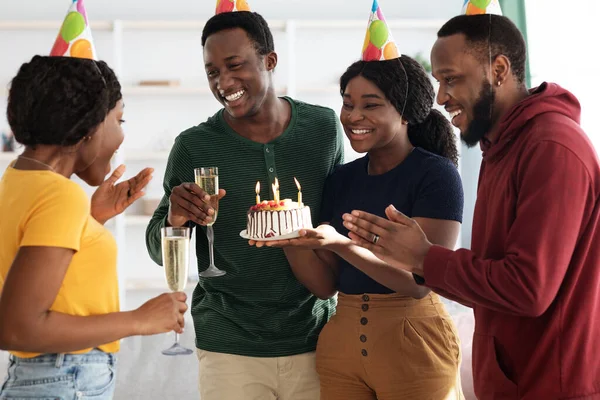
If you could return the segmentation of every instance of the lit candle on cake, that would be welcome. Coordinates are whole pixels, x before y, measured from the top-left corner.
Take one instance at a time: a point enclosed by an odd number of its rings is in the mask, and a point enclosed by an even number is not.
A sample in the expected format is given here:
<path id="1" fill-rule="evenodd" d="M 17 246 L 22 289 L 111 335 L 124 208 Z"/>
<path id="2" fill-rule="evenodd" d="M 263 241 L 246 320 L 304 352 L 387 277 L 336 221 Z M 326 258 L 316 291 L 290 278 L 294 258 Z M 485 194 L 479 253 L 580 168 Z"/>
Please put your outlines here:
<path id="1" fill-rule="evenodd" d="M 301 208 L 303 205 L 302 200 L 302 196 L 301 187 L 297 179 L 294 176 L 294 180 L 296 185 L 298 189 L 298 203 Z"/>
<path id="2" fill-rule="evenodd" d="M 275 197 L 274 199 L 277 204 L 279 204 L 280 199 L 279 186 L 278 180 L 279 179 L 275 178 L 275 182 L 273 186 L 274 196 Z"/>
<path id="3" fill-rule="evenodd" d="M 257 181 L 255 189 L 256 195 L 256 204 L 259 204 L 260 202 L 260 183 L 261 182 Z"/>

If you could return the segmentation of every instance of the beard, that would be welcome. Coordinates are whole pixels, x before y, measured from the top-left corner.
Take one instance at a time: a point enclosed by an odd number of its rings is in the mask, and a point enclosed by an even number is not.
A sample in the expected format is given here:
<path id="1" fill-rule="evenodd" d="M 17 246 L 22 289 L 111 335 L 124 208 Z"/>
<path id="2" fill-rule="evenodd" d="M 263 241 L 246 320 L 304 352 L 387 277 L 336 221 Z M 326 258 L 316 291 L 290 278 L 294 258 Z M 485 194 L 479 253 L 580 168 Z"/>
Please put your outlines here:
<path id="1" fill-rule="evenodd" d="M 479 98 L 476 102 L 473 108 L 473 119 L 469 124 L 465 132 L 461 136 L 461 140 L 470 148 L 478 144 L 490 130 L 492 126 L 492 113 L 495 100 L 495 92 L 490 82 L 484 81 L 481 88 Z"/>

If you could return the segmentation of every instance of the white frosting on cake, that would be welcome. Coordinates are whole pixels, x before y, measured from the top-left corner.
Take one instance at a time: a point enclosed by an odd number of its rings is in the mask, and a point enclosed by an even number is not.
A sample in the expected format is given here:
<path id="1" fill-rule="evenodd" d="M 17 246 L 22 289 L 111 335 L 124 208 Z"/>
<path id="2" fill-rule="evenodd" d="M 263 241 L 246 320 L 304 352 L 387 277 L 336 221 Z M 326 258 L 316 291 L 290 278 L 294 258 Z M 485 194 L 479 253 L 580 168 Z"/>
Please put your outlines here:
<path id="1" fill-rule="evenodd" d="M 288 234 L 300 229 L 307 228 L 312 228 L 311 214 L 308 205 L 298 208 L 267 210 L 249 210 L 247 217 L 247 233 L 251 239 L 260 239 L 274 237 Z"/>

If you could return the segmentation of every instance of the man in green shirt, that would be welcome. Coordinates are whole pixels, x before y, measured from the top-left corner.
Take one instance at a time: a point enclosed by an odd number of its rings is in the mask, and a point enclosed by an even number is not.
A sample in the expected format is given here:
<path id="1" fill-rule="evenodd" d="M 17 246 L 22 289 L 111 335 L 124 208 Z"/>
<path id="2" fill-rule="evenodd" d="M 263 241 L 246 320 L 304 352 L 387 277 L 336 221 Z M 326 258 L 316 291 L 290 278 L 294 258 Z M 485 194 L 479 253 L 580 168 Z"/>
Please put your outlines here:
<path id="1" fill-rule="evenodd" d="M 318 223 L 322 191 L 325 180 L 334 167 L 343 162 L 343 138 L 337 117 L 331 109 L 304 103 L 286 97 L 278 98 L 273 85 L 273 72 L 277 64 L 272 35 L 266 22 L 259 14 L 250 12 L 230 12 L 216 15 L 207 22 L 202 35 L 205 67 L 211 91 L 224 108 L 206 121 L 181 133 L 172 148 L 164 178 L 165 195 L 148 226 L 146 234 L 147 248 L 153 260 L 161 265 L 160 227 L 187 225 L 197 227 L 196 250 L 199 271 L 205 270 L 209 264 L 206 224 L 212 220 L 215 212 L 202 201 L 206 193 L 194 184 L 194 167 L 218 167 L 221 190 L 218 217 L 214 224 L 215 265 L 227 273 L 223 277 L 201 278 L 194 292 L 192 307 L 200 367 L 199 383 L 202 400 L 276 399 L 287 400 L 313 400 L 319 398 L 319 385 L 314 356 L 318 335 L 334 309 L 334 301 L 317 299 L 297 281 L 281 249 L 251 247 L 239 234 L 246 226 L 246 212 L 256 201 L 255 184 L 261 182 L 261 199 L 272 199 L 271 184 L 278 178 L 281 198 L 296 199 L 297 191 L 293 178 L 297 178 L 302 186 L 303 202 L 310 206 L 314 224 Z"/>

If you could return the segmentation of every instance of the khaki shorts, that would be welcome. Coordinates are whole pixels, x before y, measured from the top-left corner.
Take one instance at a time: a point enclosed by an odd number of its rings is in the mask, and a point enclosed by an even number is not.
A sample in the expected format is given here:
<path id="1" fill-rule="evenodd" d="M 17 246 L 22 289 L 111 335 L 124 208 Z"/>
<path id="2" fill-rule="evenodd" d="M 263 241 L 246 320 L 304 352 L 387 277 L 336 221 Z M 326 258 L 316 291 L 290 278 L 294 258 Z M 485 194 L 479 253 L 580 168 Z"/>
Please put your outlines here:
<path id="1" fill-rule="evenodd" d="M 320 335 L 317 350 L 317 370 L 320 376 L 322 400 L 463 400 L 460 379 L 460 346 L 458 337 L 451 318 L 437 295 L 432 293 L 420 300 L 394 294 L 388 295 L 339 295 L 336 314 L 324 328 Z"/>

